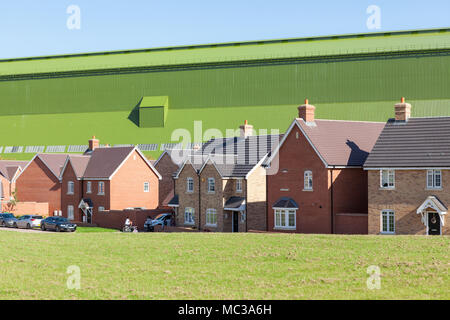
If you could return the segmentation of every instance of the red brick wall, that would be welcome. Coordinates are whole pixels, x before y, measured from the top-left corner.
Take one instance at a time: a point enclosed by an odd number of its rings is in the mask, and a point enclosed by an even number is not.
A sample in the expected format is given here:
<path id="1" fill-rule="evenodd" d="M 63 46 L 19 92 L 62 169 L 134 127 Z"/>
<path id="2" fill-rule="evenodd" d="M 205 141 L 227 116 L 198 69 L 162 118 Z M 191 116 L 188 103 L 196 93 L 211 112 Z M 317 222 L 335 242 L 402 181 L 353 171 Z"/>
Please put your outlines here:
<path id="1" fill-rule="evenodd" d="M 92 200 L 94 208 L 93 211 L 94 218 L 93 219 L 93 223 L 95 223 L 95 214 L 98 213 L 98 207 L 104 207 L 106 211 L 110 209 L 110 181 L 106 180 L 102 180 L 101 182 L 104 182 L 105 186 L 105 190 L 104 195 L 99 195 L 98 192 L 99 188 L 98 187 L 100 181 L 97 180 L 84 180 L 83 183 L 83 194 L 84 194 L 83 198 L 87 198 Z M 91 193 L 86 193 L 87 187 L 87 182 L 91 182 L 92 186 L 91 189 Z"/>
<path id="2" fill-rule="evenodd" d="M 71 205 L 74 207 L 74 221 L 82 221 L 82 212 L 78 207 L 82 197 L 82 181 L 78 180 L 72 166 L 69 161 L 66 168 L 62 178 L 61 191 L 61 200 L 62 214 L 64 217 L 68 217 L 68 206 Z M 67 194 L 68 190 L 68 182 L 70 181 L 74 182 L 74 194 L 72 195 Z"/>
<path id="3" fill-rule="evenodd" d="M 173 197 L 174 195 L 174 186 L 173 173 L 177 172 L 178 166 L 172 160 L 170 156 L 166 152 L 155 166 L 155 169 L 159 172 L 163 179 L 159 181 L 159 206 L 166 206 Z"/>
<path id="4" fill-rule="evenodd" d="M 31 162 L 27 168 L 19 177 L 16 182 L 17 196 L 19 201 L 24 202 L 34 202 L 49 203 L 49 215 L 53 215 L 54 210 L 61 210 L 61 186 L 59 180 L 43 163 L 39 158 L 35 158 L 33 162 Z"/>
<path id="5" fill-rule="evenodd" d="M 334 182 L 333 186 L 334 210 L 335 213 L 368 213 L 368 190 L 367 171 L 365 171 L 361 168 L 353 168 L 355 169 L 345 168 L 347 169 L 335 170 L 330 170 L 330 175 L 332 175 Z"/>
<path id="6" fill-rule="evenodd" d="M 335 234 L 368 234 L 368 214 L 347 213 L 349 214 L 343 213 L 339 213 L 335 215 Z"/>
<path id="7" fill-rule="evenodd" d="M 296 230 L 290 232 L 307 233 L 331 233 L 330 197 L 329 186 L 329 173 L 324 164 L 299 129 L 295 126 L 280 149 L 278 160 L 271 164 L 271 168 L 268 173 L 273 174 L 278 166 L 278 171 L 275 175 L 268 175 L 268 231 L 280 231 L 274 228 L 274 212 L 272 208 L 278 199 L 282 197 L 289 197 L 295 200 L 299 206 L 299 210 L 297 211 Z M 313 173 L 313 191 L 303 191 L 304 187 L 304 170 L 311 170 Z M 289 189 L 289 191 L 281 191 L 281 189 Z M 295 137 L 298 132 L 298 139 Z M 287 170 L 286 174 L 282 170 Z"/>
<path id="8" fill-rule="evenodd" d="M 110 183 L 110 210 L 120 210 L 131 207 L 143 207 L 147 209 L 157 209 L 159 202 L 159 180 L 155 172 L 151 169 L 140 155 L 135 151 L 126 161 L 119 170 L 113 177 Z M 150 192 L 144 192 L 144 182 L 150 182 Z"/>
<path id="9" fill-rule="evenodd" d="M 103 228 L 108 228 L 120 230 L 123 228 L 126 218 L 129 217 L 133 223 L 133 225 L 137 226 L 139 230 L 143 230 L 144 226 L 144 223 L 148 216 L 153 218 L 162 213 L 171 213 L 171 210 L 112 210 L 110 211 L 106 211 L 94 214 L 94 218 L 95 224 Z"/>
<path id="10" fill-rule="evenodd" d="M 48 215 L 49 210 L 48 205 L 48 203 L 25 202 L 19 202 L 13 209 L 12 208 L 7 206 L 3 208 L 4 210 L 17 216 L 30 215 L 30 214 L 35 215 L 49 216 Z"/>

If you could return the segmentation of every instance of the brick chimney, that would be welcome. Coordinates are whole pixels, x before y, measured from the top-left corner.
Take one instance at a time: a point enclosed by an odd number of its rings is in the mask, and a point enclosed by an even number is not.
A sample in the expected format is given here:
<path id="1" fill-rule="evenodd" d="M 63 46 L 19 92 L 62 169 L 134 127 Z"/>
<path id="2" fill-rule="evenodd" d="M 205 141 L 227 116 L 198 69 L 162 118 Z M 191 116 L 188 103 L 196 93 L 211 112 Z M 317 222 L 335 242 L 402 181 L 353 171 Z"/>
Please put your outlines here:
<path id="1" fill-rule="evenodd" d="M 251 125 L 249 125 L 247 120 L 246 119 L 244 125 L 240 126 L 240 136 L 244 138 L 246 138 L 253 135 L 253 126 Z"/>
<path id="2" fill-rule="evenodd" d="M 401 121 L 406 122 L 411 116 L 411 104 L 405 102 L 405 98 L 403 96 L 401 99 L 401 102 L 396 104 L 395 107 L 395 120 L 397 121 Z"/>
<path id="3" fill-rule="evenodd" d="M 309 104 L 309 103 L 308 99 L 305 99 L 305 104 L 298 107 L 299 114 L 299 118 L 301 118 L 307 123 L 314 123 L 315 117 L 315 106 Z"/>
<path id="4" fill-rule="evenodd" d="M 93 150 L 92 151 L 96 149 L 97 148 L 99 148 L 99 140 L 94 136 L 93 135 L 92 139 L 89 140 L 89 150 Z"/>

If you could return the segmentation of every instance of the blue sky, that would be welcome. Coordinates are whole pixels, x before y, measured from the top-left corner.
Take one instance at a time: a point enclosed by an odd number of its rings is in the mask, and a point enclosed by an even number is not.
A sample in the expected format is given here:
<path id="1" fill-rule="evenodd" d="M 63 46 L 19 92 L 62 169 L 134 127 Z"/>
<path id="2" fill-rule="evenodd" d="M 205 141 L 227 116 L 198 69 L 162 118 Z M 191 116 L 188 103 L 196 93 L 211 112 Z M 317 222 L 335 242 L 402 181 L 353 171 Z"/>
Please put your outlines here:
<path id="1" fill-rule="evenodd" d="M 0 2 L 0 58 L 9 58 L 71 53 L 145 48 L 165 46 L 296 37 L 352 33 L 449 27 L 450 0 L 429 0 L 425 1 L 409 0 L 349 0 L 333 1 L 317 0 L 313 1 L 273 0 L 230 0 L 224 1 L 204 0 L 175 1 L 171 0 L 16 0 Z M 370 15 L 366 11 L 370 5 L 377 5 L 381 11 L 381 29 L 368 29 L 366 23 Z M 68 30 L 67 21 L 71 15 L 66 12 L 70 4 L 80 7 L 80 29 Z"/>

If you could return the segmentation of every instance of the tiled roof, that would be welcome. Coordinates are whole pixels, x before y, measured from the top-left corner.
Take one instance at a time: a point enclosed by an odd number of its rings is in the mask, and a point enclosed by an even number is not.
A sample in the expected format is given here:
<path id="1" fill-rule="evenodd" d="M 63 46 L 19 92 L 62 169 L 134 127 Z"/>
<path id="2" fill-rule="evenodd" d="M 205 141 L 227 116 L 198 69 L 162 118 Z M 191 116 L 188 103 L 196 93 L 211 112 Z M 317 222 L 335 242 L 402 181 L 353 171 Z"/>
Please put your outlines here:
<path id="1" fill-rule="evenodd" d="M 134 149 L 134 147 L 116 147 L 110 148 L 98 148 L 93 151 L 91 155 L 90 161 L 88 163 L 84 174 L 84 178 L 109 178 L 126 158 Z"/>
<path id="2" fill-rule="evenodd" d="M 14 161 L 0 160 L 0 174 L 4 176 L 8 181 L 11 181 L 15 174 L 19 168 L 19 166 L 22 170 L 28 163 L 28 161 Z"/>
<path id="3" fill-rule="evenodd" d="M 38 156 L 54 174 L 59 178 L 60 175 L 68 156 L 67 154 L 38 154 Z"/>
<path id="4" fill-rule="evenodd" d="M 280 198 L 273 206 L 273 208 L 280 208 L 293 209 L 297 209 L 299 208 L 297 203 L 292 199 L 291 198 L 283 197 L 284 198 Z"/>
<path id="5" fill-rule="evenodd" d="M 77 177 L 78 178 L 79 178 L 83 177 L 89 161 L 90 160 L 90 156 L 75 155 L 69 155 L 70 161 Z"/>
<path id="6" fill-rule="evenodd" d="M 305 133 L 317 151 L 328 165 L 337 166 L 362 166 L 370 153 L 384 127 L 384 123 L 351 121 L 327 120 L 315 120 L 314 125 L 307 124 L 303 119 L 296 119 L 297 122 Z"/>
<path id="7" fill-rule="evenodd" d="M 226 202 L 224 206 L 224 208 L 233 209 L 238 209 L 244 204 L 245 200 L 245 198 L 241 197 L 230 197 Z"/>
<path id="8" fill-rule="evenodd" d="M 450 117 L 430 117 L 428 118 L 411 118 L 406 122 L 396 122 L 393 118 L 388 121 L 365 164 L 365 167 L 373 167 L 377 168 L 388 167 L 450 167 Z"/>

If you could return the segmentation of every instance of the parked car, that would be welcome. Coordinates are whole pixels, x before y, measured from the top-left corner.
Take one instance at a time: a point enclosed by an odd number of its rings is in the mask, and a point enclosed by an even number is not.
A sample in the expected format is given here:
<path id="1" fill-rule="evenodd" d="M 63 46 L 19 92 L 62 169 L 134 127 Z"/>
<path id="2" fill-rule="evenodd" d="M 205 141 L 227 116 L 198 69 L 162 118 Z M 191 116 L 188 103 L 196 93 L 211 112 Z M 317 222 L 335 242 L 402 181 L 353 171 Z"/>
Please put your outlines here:
<path id="1" fill-rule="evenodd" d="M 9 213 L 3 213 L 1 214 L 0 215 L 0 226 L 4 227 L 8 227 L 10 228 L 15 227 L 15 225 L 18 220 L 13 214 Z"/>
<path id="2" fill-rule="evenodd" d="M 164 213 L 166 214 L 160 214 L 153 219 L 147 219 L 147 220 L 144 225 L 144 229 L 147 231 L 153 231 L 155 226 L 158 225 L 164 226 L 165 225 L 169 225 L 171 221 L 172 217 L 172 214 L 168 213 Z"/>
<path id="3" fill-rule="evenodd" d="M 41 230 L 44 231 L 49 230 L 53 230 L 57 232 L 65 231 L 69 231 L 72 232 L 76 231 L 77 225 L 70 222 L 67 218 L 61 217 L 49 217 L 41 221 Z"/>
<path id="4" fill-rule="evenodd" d="M 20 217 L 16 223 L 16 226 L 19 228 L 23 228 L 30 229 L 34 228 L 39 227 L 41 226 L 41 222 L 44 218 L 42 216 L 36 215 L 27 215 Z"/>

